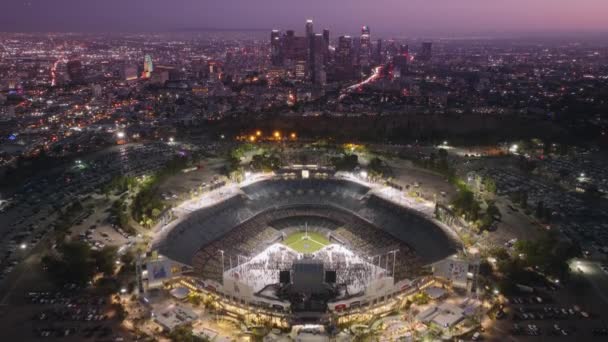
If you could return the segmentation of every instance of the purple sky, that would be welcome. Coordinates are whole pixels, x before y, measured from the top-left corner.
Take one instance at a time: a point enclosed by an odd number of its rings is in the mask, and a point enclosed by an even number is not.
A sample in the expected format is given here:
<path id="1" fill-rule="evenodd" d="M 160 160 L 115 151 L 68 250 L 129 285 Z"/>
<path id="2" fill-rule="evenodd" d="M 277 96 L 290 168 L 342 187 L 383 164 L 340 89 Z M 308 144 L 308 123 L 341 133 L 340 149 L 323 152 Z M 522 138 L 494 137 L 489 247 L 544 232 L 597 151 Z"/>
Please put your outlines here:
<path id="1" fill-rule="evenodd" d="M 314 18 L 316 31 L 326 26 L 337 34 L 357 31 L 359 26 L 365 24 L 370 25 L 373 32 L 410 35 L 443 34 L 545 32 L 560 31 L 576 32 L 597 31 L 608 32 L 608 0 L 22 0 L 18 1 L 4 0 L 0 7 L 0 31 L 162 31 L 196 27 L 231 28 L 293 28 L 299 31 L 303 29 L 305 18 Z"/>

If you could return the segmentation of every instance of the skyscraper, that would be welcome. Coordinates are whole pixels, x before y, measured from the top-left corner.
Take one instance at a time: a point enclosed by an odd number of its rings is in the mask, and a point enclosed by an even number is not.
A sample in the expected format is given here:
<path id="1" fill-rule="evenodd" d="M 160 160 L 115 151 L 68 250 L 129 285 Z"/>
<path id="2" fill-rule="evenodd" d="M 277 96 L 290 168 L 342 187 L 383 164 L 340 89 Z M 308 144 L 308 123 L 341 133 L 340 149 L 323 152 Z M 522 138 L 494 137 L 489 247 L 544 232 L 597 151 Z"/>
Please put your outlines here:
<path id="1" fill-rule="evenodd" d="M 270 40 L 271 38 L 271 62 L 273 66 L 279 66 L 283 64 L 283 59 L 282 42 L 279 30 L 272 30 Z"/>
<path id="2" fill-rule="evenodd" d="M 409 45 L 400 45 L 398 53 L 393 56 L 393 63 L 395 68 L 394 71 L 394 77 L 404 77 L 408 71 L 409 53 Z"/>
<path id="3" fill-rule="evenodd" d="M 152 57 L 149 55 L 145 55 L 144 60 L 144 69 L 142 74 L 142 78 L 149 79 L 154 69 L 153 66 Z"/>
<path id="4" fill-rule="evenodd" d="M 313 26 L 313 20 L 311 19 L 307 19 L 305 28 L 306 36 L 307 37 L 312 37 L 314 33 Z"/>
<path id="5" fill-rule="evenodd" d="M 310 73 L 312 83 L 317 84 L 323 84 L 325 79 L 324 72 L 325 74 L 324 68 L 326 49 L 325 40 L 322 34 L 315 34 L 312 38 L 310 48 L 311 52 L 310 69 Z"/>
<path id="6" fill-rule="evenodd" d="M 338 46 L 336 50 L 336 61 L 338 65 L 345 66 L 352 66 L 352 37 L 347 35 L 345 36 L 340 36 L 338 40 Z"/>
<path id="7" fill-rule="evenodd" d="M 308 52 L 307 65 L 307 74 L 312 81 L 314 77 L 314 50 L 314 42 L 315 36 L 313 27 L 313 23 L 312 19 L 307 19 L 305 29 L 306 35 Z"/>
<path id="8" fill-rule="evenodd" d="M 329 46 L 330 36 L 330 32 L 328 29 L 324 29 L 323 32 L 323 38 L 325 46 L 325 56 L 327 60 L 327 58 L 329 54 Z"/>
<path id="9" fill-rule="evenodd" d="M 371 59 L 371 37 L 370 30 L 369 26 L 364 25 L 361 30 L 360 42 L 359 55 L 359 61 L 360 65 L 366 67 L 370 65 Z"/>
<path id="10" fill-rule="evenodd" d="M 430 42 L 423 42 L 422 44 L 422 48 L 420 54 L 418 55 L 418 59 L 424 61 L 428 61 L 431 59 L 432 55 L 432 43 Z"/>
<path id="11" fill-rule="evenodd" d="M 383 44 L 382 39 L 378 39 L 376 44 L 375 57 L 376 63 L 381 64 L 383 60 Z"/>

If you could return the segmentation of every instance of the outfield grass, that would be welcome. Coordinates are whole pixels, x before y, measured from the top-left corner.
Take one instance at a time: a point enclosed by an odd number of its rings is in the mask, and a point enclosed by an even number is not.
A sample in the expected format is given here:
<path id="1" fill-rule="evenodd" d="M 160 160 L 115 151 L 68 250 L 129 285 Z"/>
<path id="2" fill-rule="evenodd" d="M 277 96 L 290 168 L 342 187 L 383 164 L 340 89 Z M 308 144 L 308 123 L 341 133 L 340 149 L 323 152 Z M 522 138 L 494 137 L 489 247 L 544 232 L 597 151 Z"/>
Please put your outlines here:
<path id="1" fill-rule="evenodd" d="M 319 233 L 313 232 L 300 232 L 289 235 L 282 243 L 300 253 L 313 253 L 330 244 L 330 241 L 323 235 Z"/>

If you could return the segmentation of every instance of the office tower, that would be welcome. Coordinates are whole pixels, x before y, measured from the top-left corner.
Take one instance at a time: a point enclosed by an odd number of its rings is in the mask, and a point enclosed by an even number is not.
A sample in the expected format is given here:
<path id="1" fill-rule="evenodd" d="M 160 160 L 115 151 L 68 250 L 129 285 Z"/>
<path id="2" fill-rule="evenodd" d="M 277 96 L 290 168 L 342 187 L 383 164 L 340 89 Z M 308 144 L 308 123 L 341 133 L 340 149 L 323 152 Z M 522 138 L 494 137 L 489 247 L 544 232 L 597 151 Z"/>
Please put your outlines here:
<path id="1" fill-rule="evenodd" d="M 279 30 L 272 30 L 271 35 L 271 62 L 273 66 L 279 66 L 283 64 L 282 42 Z"/>
<path id="2" fill-rule="evenodd" d="M 370 65 L 371 59 L 371 39 L 370 30 L 369 26 L 363 26 L 361 30 L 360 42 L 359 51 L 359 61 L 360 65 L 366 67 Z"/>
<path id="3" fill-rule="evenodd" d="M 171 74 L 177 70 L 175 68 L 162 66 L 157 66 L 151 74 L 150 79 L 150 84 L 163 85 L 170 80 L 178 80 L 182 78 L 174 74 L 172 79 Z"/>
<path id="4" fill-rule="evenodd" d="M 311 51 L 310 72 L 311 80 L 313 84 L 322 84 L 321 81 L 325 78 L 322 76 L 324 73 L 324 67 L 326 51 L 325 40 L 322 34 L 315 34 L 312 39 L 310 47 Z"/>
<path id="5" fill-rule="evenodd" d="M 400 45 L 398 53 L 393 56 L 394 72 L 394 77 L 404 77 L 408 71 L 409 53 L 409 45 Z"/>
<path id="6" fill-rule="evenodd" d="M 69 79 L 72 84 L 80 84 L 84 82 L 84 70 L 82 64 L 80 60 L 70 60 L 67 64 L 67 71 Z"/>
<path id="7" fill-rule="evenodd" d="M 312 19 L 308 19 L 306 22 L 305 30 L 306 34 L 306 37 L 312 37 L 314 33 L 313 27 L 313 23 Z"/>
<path id="8" fill-rule="evenodd" d="M 144 69 L 142 75 L 142 77 L 147 79 L 150 78 L 151 74 L 153 71 L 154 70 L 153 65 L 152 59 L 150 55 L 145 55 L 144 60 Z"/>
<path id="9" fill-rule="evenodd" d="M 352 36 L 340 36 L 338 42 L 338 46 L 336 50 L 336 61 L 338 65 L 345 66 L 352 66 Z"/>
<path id="10" fill-rule="evenodd" d="M 422 44 L 422 48 L 421 52 L 418 57 L 418 59 L 424 61 L 428 61 L 431 59 L 432 55 L 432 43 L 430 42 L 423 42 Z"/>
<path id="11" fill-rule="evenodd" d="M 345 35 L 347 36 L 340 36 L 338 39 L 338 45 L 335 52 L 335 61 L 336 65 L 334 77 L 338 80 L 348 80 L 352 79 L 355 73 L 354 63 L 353 46 L 353 40 L 351 36 Z"/>
<path id="12" fill-rule="evenodd" d="M 313 78 L 314 70 L 313 71 L 314 57 L 314 42 L 315 36 L 313 28 L 313 22 L 310 18 L 306 22 L 305 31 L 306 35 L 305 36 L 307 40 L 307 48 L 308 52 L 307 61 L 307 74 L 311 80 Z"/>
<path id="13" fill-rule="evenodd" d="M 300 80 L 304 80 L 306 78 L 307 70 L 307 64 L 305 60 L 296 60 L 294 64 L 294 74 L 296 78 Z"/>
<path id="14" fill-rule="evenodd" d="M 381 64 L 383 60 L 383 44 L 382 39 L 378 39 L 376 44 L 375 57 L 376 63 Z"/>
<path id="15" fill-rule="evenodd" d="M 330 35 L 330 31 L 328 29 L 324 29 L 323 32 L 323 39 L 325 43 L 326 46 L 329 46 Z"/>

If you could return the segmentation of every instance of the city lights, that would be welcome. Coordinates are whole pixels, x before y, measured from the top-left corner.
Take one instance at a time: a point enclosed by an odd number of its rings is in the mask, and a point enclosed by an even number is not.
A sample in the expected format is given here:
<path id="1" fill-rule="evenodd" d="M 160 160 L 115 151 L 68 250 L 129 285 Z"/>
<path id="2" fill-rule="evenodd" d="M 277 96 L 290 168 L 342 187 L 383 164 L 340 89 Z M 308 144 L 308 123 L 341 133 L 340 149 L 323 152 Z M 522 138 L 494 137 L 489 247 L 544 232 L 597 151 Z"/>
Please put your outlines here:
<path id="1" fill-rule="evenodd" d="M 0 242 L 0 297 L 5 308 L 4 336 L 29 336 L 30 340 L 99 338 L 119 341 L 152 338 L 228 341 L 271 340 L 415 341 L 448 340 L 539 340 L 556 336 L 581 341 L 608 336 L 601 299 L 607 298 L 608 211 L 607 126 L 608 53 L 602 35 L 608 28 L 601 6 L 555 1 L 541 5 L 476 0 L 475 21 L 461 14 L 471 9 L 437 2 L 378 1 L 363 7 L 341 0 L 335 9 L 281 3 L 281 12 L 264 2 L 180 3 L 180 11 L 160 11 L 173 3 L 167 0 L 151 0 L 141 15 L 120 20 L 133 9 L 115 8 L 103 2 L 74 6 L 56 1 L 44 17 L 38 1 L 8 6 L 0 35 L 0 221 L 4 238 Z M 255 26 L 275 29 L 243 29 L 255 17 Z M 200 26 L 197 15 L 203 12 L 211 16 Z M 185 28 L 187 32 L 163 32 L 163 28 Z M 12 324 L 22 317 L 41 322 Z"/>

